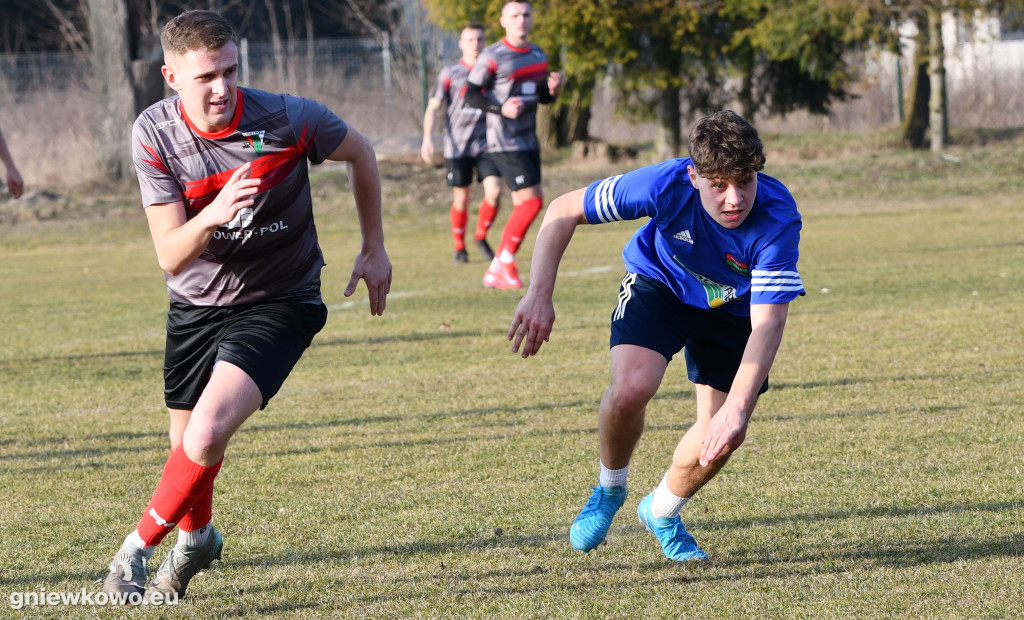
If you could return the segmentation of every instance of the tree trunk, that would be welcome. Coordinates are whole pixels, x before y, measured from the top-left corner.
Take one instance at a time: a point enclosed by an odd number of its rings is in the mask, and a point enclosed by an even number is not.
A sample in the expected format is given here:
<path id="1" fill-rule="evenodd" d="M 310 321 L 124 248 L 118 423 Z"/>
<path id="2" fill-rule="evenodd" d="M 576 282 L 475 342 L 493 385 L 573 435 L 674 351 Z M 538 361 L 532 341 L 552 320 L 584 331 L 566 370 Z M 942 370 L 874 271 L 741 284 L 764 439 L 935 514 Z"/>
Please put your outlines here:
<path id="1" fill-rule="evenodd" d="M 681 143 L 681 137 L 680 124 L 681 120 L 680 107 L 680 93 L 678 87 L 669 87 L 659 92 L 658 109 L 658 124 L 654 142 L 656 154 L 659 159 L 668 159 L 676 156 L 680 153 Z"/>
<path id="2" fill-rule="evenodd" d="M 558 147 L 568 146 L 574 142 L 590 140 L 589 123 L 591 112 L 590 106 L 582 103 L 592 97 L 593 85 L 575 87 L 576 80 L 569 80 L 564 86 L 559 98 L 571 97 L 568 103 L 562 106 L 557 114 L 552 115 L 553 125 L 549 143 Z"/>
<path id="3" fill-rule="evenodd" d="M 930 58 L 928 74 L 931 87 L 929 102 L 930 146 L 932 152 L 941 152 L 948 143 L 948 124 L 945 71 L 944 64 L 944 46 L 941 29 L 942 15 L 941 8 L 932 6 L 928 10 L 928 32 L 930 40 Z"/>
<path id="4" fill-rule="evenodd" d="M 930 96 L 930 85 L 928 75 L 929 49 L 930 50 L 928 30 L 922 19 L 917 19 L 918 32 L 915 42 L 913 62 L 913 71 L 910 90 L 910 100 L 907 107 L 909 111 L 903 130 L 903 142 L 912 149 L 925 149 L 925 141 L 929 120 L 928 104 Z"/>
<path id="5" fill-rule="evenodd" d="M 97 164 L 102 175 L 112 181 L 119 181 L 133 174 L 133 165 L 131 155 L 131 129 L 138 112 L 136 87 L 133 78 L 130 21 L 128 9 L 125 0 L 88 0 L 88 4 L 92 37 L 92 63 L 94 71 L 94 86 L 98 112 L 96 121 L 97 139 L 95 146 Z"/>
<path id="6" fill-rule="evenodd" d="M 277 21 L 275 5 L 269 0 L 264 0 L 266 9 L 268 14 L 272 48 L 274 53 L 274 58 L 277 84 L 273 87 L 276 89 L 287 89 L 285 85 L 288 79 L 285 63 L 285 56 L 284 49 Z"/>
<path id="7" fill-rule="evenodd" d="M 739 92 L 737 96 L 741 116 L 753 125 L 755 112 L 753 76 L 754 67 L 753 54 L 751 50 L 747 49 L 739 54 L 737 61 L 741 75 L 741 83 Z"/>

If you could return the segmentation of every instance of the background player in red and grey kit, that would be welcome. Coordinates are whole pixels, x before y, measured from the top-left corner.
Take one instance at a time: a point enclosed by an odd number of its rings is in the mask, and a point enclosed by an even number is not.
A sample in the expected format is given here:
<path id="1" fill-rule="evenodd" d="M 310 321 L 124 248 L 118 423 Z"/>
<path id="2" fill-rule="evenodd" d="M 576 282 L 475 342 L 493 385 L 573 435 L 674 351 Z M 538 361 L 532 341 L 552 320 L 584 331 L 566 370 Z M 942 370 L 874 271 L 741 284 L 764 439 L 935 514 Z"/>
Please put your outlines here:
<path id="1" fill-rule="evenodd" d="M 494 253 L 486 239 L 487 233 L 497 214 L 501 192 L 500 173 L 486 153 L 486 128 L 485 115 L 481 110 L 467 106 L 465 102 L 466 80 L 485 43 L 484 27 L 479 24 L 471 24 L 462 29 L 459 44 L 462 54 L 460 61 L 443 68 L 430 95 L 424 117 L 424 131 L 420 157 L 430 165 L 434 154 L 432 135 L 436 111 L 444 104 L 446 108 L 443 138 L 447 175 L 447 184 L 453 188 L 453 201 L 450 211 L 452 232 L 455 248 L 455 262 L 465 263 L 469 260 L 465 247 L 465 231 L 468 220 L 468 207 L 474 167 L 477 173 L 477 180 L 483 184 L 484 196 L 480 204 L 478 219 L 474 235 L 475 242 L 482 255 L 488 260 L 494 259 Z"/>
<path id="2" fill-rule="evenodd" d="M 502 9 L 501 24 L 506 33 L 505 37 L 482 52 L 468 78 L 466 102 L 487 112 L 487 151 L 498 167 L 512 193 L 513 211 L 504 229 L 498 253 L 483 277 L 484 286 L 505 289 L 522 288 L 514 255 L 543 204 L 539 142 L 536 135 L 536 116 L 538 103 L 551 103 L 561 89 L 561 76 L 557 73 L 548 74 L 547 56 L 540 48 L 528 41 L 533 21 L 531 2 L 524 0 L 507 0 Z"/>
<path id="3" fill-rule="evenodd" d="M 320 272 L 324 262 L 314 225 L 307 161 L 346 161 L 363 239 L 345 294 L 353 294 L 361 278 L 367 285 L 371 315 L 383 313 L 393 273 L 384 247 L 379 176 L 374 151 L 366 139 L 324 106 L 308 99 L 237 88 L 238 55 L 234 30 L 218 13 L 188 10 L 169 22 L 161 37 L 165 58 L 162 74 L 176 95 L 148 107 L 134 124 L 132 146 L 143 202 L 159 264 L 165 272 L 170 301 L 164 368 L 164 398 L 169 411 L 171 451 L 158 484 L 137 525 L 110 564 L 102 589 L 129 597 L 130 602 L 183 595 L 191 577 L 220 556 L 224 540 L 211 523 L 214 483 L 229 439 L 249 416 L 266 406 L 326 320 L 328 314 L 320 293 Z M 147 566 L 155 547 L 177 524 L 179 538 L 146 590 Z"/>

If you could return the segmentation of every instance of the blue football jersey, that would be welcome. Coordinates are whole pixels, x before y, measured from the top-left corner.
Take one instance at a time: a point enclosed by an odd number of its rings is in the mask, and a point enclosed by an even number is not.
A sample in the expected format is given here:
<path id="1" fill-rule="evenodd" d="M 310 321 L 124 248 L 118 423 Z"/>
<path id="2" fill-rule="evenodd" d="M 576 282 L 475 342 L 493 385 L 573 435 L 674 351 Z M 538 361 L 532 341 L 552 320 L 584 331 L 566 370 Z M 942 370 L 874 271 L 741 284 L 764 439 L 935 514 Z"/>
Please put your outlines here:
<path id="1" fill-rule="evenodd" d="M 801 218 L 792 195 L 780 181 L 759 172 L 757 192 L 747 219 L 737 229 L 727 229 L 713 220 L 702 205 L 698 191 L 690 182 L 687 170 L 690 158 L 679 158 L 595 182 L 587 188 L 584 201 L 585 215 L 590 224 L 650 218 L 631 238 L 622 253 L 627 270 L 655 278 L 670 287 L 683 303 L 702 309 L 719 308 L 738 316 L 749 316 L 751 304 L 772 304 L 788 302 L 805 293 L 797 267 Z"/>

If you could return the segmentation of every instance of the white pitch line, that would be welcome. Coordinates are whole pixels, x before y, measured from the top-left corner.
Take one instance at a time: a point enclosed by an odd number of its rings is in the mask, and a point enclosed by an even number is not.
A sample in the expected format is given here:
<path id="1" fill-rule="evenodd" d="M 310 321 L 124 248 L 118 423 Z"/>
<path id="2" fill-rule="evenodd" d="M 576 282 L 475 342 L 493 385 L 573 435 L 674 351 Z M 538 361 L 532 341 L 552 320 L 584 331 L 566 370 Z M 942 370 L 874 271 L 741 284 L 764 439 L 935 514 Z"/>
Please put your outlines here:
<path id="1" fill-rule="evenodd" d="M 440 288 L 419 290 L 417 291 L 406 291 L 392 292 L 388 294 L 388 299 L 397 299 L 422 296 L 460 288 L 456 286 L 449 286 Z M 561 278 L 585 276 L 600 273 L 604 273 L 618 269 L 622 269 L 621 265 L 615 266 L 607 265 L 605 266 L 598 266 L 576 271 L 568 271 L 558 275 Z M 369 304 L 367 297 L 355 300 L 342 302 L 335 304 L 331 304 L 327 306 L 329 311 L 347 310 Z"/>

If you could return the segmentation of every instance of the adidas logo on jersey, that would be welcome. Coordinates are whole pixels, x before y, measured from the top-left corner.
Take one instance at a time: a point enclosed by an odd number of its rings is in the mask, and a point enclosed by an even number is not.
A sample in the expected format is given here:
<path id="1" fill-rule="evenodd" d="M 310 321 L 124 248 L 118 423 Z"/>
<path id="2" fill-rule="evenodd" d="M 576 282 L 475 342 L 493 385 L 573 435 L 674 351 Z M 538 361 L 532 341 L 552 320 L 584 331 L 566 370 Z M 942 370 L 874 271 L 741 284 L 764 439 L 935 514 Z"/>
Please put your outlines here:
<path id="1" fill-rule="evenodd" d="M 689 230 L 684 230 L 676 233 L 673 237 L 678 240 L 688 243 L 693 244 L 693 240 L 691 234 Z"/>

